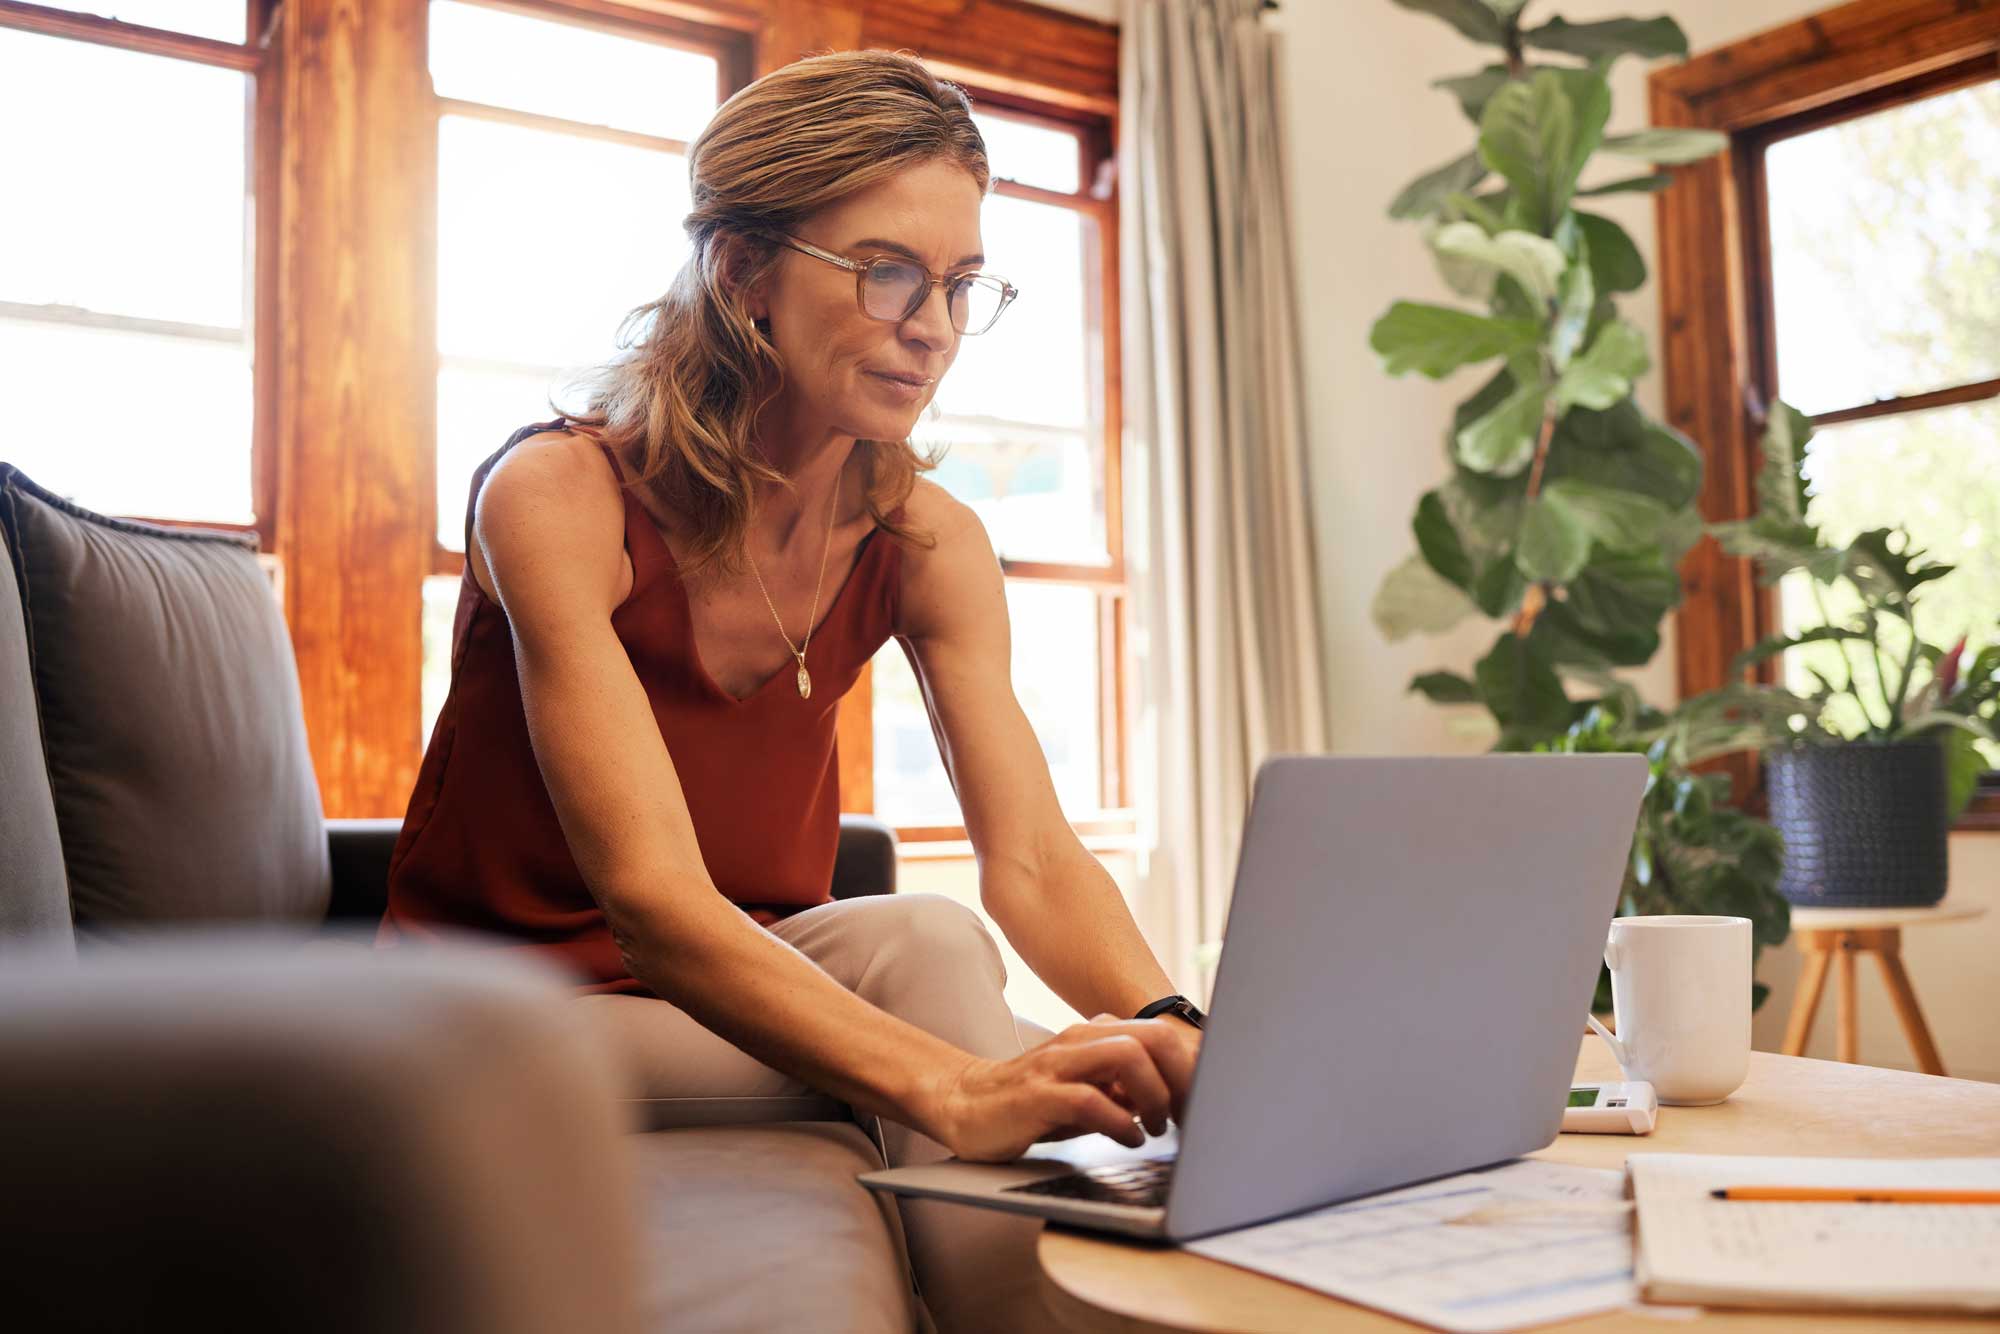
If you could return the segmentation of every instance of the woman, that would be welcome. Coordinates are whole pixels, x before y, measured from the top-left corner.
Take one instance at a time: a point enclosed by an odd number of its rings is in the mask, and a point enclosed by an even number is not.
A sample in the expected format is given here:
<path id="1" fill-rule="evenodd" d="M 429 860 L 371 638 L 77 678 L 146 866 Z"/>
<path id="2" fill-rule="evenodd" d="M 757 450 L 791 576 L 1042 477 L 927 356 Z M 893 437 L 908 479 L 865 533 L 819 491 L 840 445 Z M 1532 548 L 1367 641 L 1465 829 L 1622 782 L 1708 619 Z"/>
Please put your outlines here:
<path id="1" fill-rule="evenodd" d="M 522 430 L 474 477 L 449 697 L 434 731 L 393 861 L 384 942 L 440 923 L 485 929 L 559 956 L 588 979 L 580 999 L 626 1061 L 633 1097 L 726 1096 L 825 1090 L 872 1117 L 888 1163 L 1016 1157 L 1036 1142 L 1098 1131 L 1136 1146 L 1180 1111 L 1199 1037 L 1181 1018 L 1129 1018 L 1173 991 L 1111 880 L 1064 822 L 1041 750 L 1012 693 L 1002 574 L 979 520 L 926 478 L 907 437 L 960 347 L 1003 311 L 1013 289 L 978 273 L 988 162 L 963 94 L 906 56 L 858 51 L 801 60 L 732 96 L 691 149 L 693 254 L 663 299 L 636 312 L 640 337 L 592 383 L 589 413 Z M 1025 1050 L 1004 999 L 1001 957 L 976 915 L 942 896 L 904 894 L 829 902 L 838 805 L 834 734 L 837 701 L 888 635 L 903 637 L 917 669 L 980 864 L 982 901 L 1030 966 L 1090 1020 Z M 901 1204 L 918 1289 L 943 1328 L 1031 1328 L 1034 1222 L 936 1201 Z"/>

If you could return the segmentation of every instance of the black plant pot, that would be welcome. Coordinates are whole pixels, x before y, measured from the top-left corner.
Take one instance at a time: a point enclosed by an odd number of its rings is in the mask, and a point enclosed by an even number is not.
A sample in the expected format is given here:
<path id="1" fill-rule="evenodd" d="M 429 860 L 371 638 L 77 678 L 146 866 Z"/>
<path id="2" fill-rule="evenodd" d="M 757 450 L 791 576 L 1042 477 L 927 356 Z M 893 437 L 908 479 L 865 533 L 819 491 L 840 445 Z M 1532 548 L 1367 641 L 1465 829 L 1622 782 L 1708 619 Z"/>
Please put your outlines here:
<path id="1" fill-rule="evenodd" d="M 1802 907 L 1912 907 L 1933 905 L 1945 896 L 1948 874 L 1947 776 L 1943 746 L 1921 739 L 1886 745 L 1859 743 L 1831 746 L 1805 746 L 1768 753 L 1766 763 L 1771 821 L 1783 836 L 1785 848 L 1779 890 L 1789 903 Z"/>

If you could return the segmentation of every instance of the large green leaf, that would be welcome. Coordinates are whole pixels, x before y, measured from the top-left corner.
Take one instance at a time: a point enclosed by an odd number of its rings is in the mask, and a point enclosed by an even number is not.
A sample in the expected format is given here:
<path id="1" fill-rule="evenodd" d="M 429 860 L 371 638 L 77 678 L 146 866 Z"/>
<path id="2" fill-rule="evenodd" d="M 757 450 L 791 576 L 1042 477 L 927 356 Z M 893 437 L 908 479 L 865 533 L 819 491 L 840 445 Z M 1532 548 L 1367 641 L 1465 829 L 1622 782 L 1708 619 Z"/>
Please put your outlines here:
<path id="1" fill-rule="evenodd" d="M 1434 703 L 1476 703 L 1482 700 L 1477 687 L 1471 680 L 1451 672 L 1436 671 L 1418 675 L 1411 680 L 1409 690 L 1421 692 Z"/>
<path id="2" fill-rule="evenodd" d="M 1465 115 L 1476 125 L 1488 100 L 1511 76 L 1505 65 L 1490 65 L 1473 74 L 1435 80 L 1430 86 L 1448 91 L 1457 99 Z"/>
<path id="3" fill-rule="evenodd" d="M 1977 788 L 1978 777 L 1989 767 L 1985 756 L 1978 746 L 1978 738 L 1968 732 L 1955 730 L 1947 733 L 1943 739 L 1947 772 L 1947 795 L 1948 821 L 1955 822 L 1969 804 Z"/>
<path id="4" fill-rule="evenodd" d="M 1470 588 L 1473 576 L 1473 566 L 1445 504 L 1440 490 L 1434 490 L 1422 496 L 1412 525 L 1419 548 L 1427 562 L 1444 578 L 1462 588 Z"/>
<path id="5" fill-rule="evenodd" d="M 1923 551 L 1915 547 L 1907 532 L 1903 532 L 1904 546 L 1900 552 L 1888 546 L 1890 537 L 1900 530 L 1881 528 L 1859 534 L 1848 547 L 1845 574 L 1865 593 L 1893 604 L 1887 609 L 1902 614 L 1897 602 L 1906 607 L 1912 594 L 1922 585 L 1944 577 L 1957 568 L 1948 564 L 1922 561 Z"/>
<path id="6" fill-rule="evenodd" d="M 1582 569 L 1589 555 L 1590 535 L 1572 512 L 1544 495 L 1529 499 L 1524 510 L 1515 561 L 1524 574 L 1533 580 L 1566 583 Z"/>
<path id="7" fill-rule="evenodd" d="M 1646 265 L 1635 244 L 1623 228 L 1608 218 L 1580 211 L 1573 214 L 1577 227 L 1585 241 L 1593 278 L 1598 291 L 1605 293 L 1634 291 L 1644 284 L 1647 273 Z"/>
<path id="8" fill-rule="evenodd" d="M 1490 236 L 1474 222 L 1453 222 L 1436 229 L 1427 240 L 1438 256 L 1469 268 L 1484 278 L 1483 285 L 1452 283 L 1463 294 L 1483 298 L 1490 297 L 1494 278 L 1503 273 L 1515 279 L 1533 300 L 1543 303 L 1553 300 L 1567 263 L 1562 251 L 1552 240 L 1526 231 L 1508 230 Z"/>
<path id="9" fill-rule="evenodd" d="M 1429 377 L 1440 378 L 1464 365 L 1514 353 L 1537 344 L 1541 330 L 1532 323 L 1491 318 L 1437 305 L 1397 301 L 1372 327 L 1369 345 L 1382 356 L 1387 373 L 1397 376 L 1413 369 Z"/>
<path id="10" fill-rule="evenodd" d="M 1456 439 L 1456 457 L 1463 466 L 1476 472 L 1508 477 L 1522 470 L 1533 457 L 1542 423 L 1546 399 L 1544 387 L 1538 380 L 1518 385 L 1502 402 L 1458 432 Z"/>
<path id="11" fill-rule="evenodd" d="M 1671 173 L 1659 172 L 1641 176 L 1624 178 L 1592 186 L 1579 188 L 1575 193 L 1577 197 L 1592 197 L 1624 193 L 1656 193 L 1668 187 L 1674 179 Z"/>
<path id="12" fill-rule="evenodd" d="M 1476 609 L 1464 592 L 1435 572 L 1421 555 L 1412 555 L 1390 572 L 1379 589 L 1370 610 L 1375 625 L 1393 642 L 1414 633 L 1438 633 L 1450 628 Z"/>
<path id="13" fill-rule="evenodd" d="M 1488 168 L 1475 150 L 1424 173 L 1403 188 L 1389 206 L 1389 216 L 1400 221 L 1426 217 L 1435 212 L 1448 196 L 1469 191 L 1487 176 Z"/>
<path id="14" fill-rule="evenodd" d="M 1617 487 L 1566 478 L 1545 482 L 1543 493 L 1549 503 L 1563 511 L 1592 540 L 1616 551 L 1657 546 L 1676 510 L 1648 496 Z"/>
<path id="15" fill-rule="evenodd" d="M 1867 640 L 1868 636 L 1862 632 L 1842 627 L 1821 625 L 1813 627 L 1791 636 L 1781 634 L 1767 637 L 1734 656 L 1729 666 L 1727 674 L 1729 678 L 1736 678 L 1749 667 L 1797 647 L 1815 643 L 1851 640 Z"/>
<path id="16" fill-rule="evenodd" d="M 1500 618 L 1512 615 L 1518 607 L 1528 583 L 1511 557 L 1511 546 L 1502 559 L 1497 559 L 1482 568 L 1475 578 L 1472 594 L 1476 607 L 1489 617 Z"/>
<path id="17" fill-rule="evenodd" d="M 1722 522 L 1710 525 L 1708 531 L 1728 553 L 1756 561 L 1759 583 L 1768 586 L 1776 583 L 1783 575 L 1795 569 L 1806 569 L 1819 584 L 1830 584 L 1841 575 L 1848 559 L 1846 549 L 1821 546 L 1817 530 L 1812 525 L 1777 514 L 1761 513 L 1748 520 Z"/>
<path id="18" fill-rule="evenodd" d="M 1608 408 L 1631 392 L 1631 382 L 1650 365 L 1643 334 L 1629 323 L 1619 320 L 1603 328 L 1587 349 L 1564 370 L 1556 388 L 1557 407 L 1564 412 L 1574 405 L 1601 410 Z"/>
<path id="19" fill-rule="evenodd" d="M 1566 218 L 1565 227 L 1572 239 L 1569 247 L 1575 256 L 1561 278 L 1556 311 L 1548 330 L 1548 350 L 1551 363 L 1558 373 L 1566 369 L 1579 349 L 1587 343 L 1597 300 L 1596 284 L 1587 240 Z"/>
<path id="20" fill-rule="evenodd" d="M 1544 606 L 1536 618 L 1530 634 L 1548 660 L 1563 667 L 1607 669 L 1616 666 L 1638 666 L 1647 663 L 1660 647 L 1660 636 L 1656 627 L 1627 627 L 1609 630 L 1583 624 L 1566 602 L 1552 602 Z"/>
<path id="21" fill-rule="evenodd" d="M 1511 81 L 1492 95 L 1482 116 L 1479 150 L 1484 163 L 1507 179 L 1514 191 L 1513 205 L 1532 229 L 1550 235 L 1566 208 L 1583 165 L 1600 142 L 1610 106 L 1610 92 L 1603 78 L 1591 70 L 1550 69 L 1537 72 L 1531 79 Z"/>
<path id="22" fill-rule="evenodd" d="M 1394 0 L 1401 7 L 1440 18 L 1469 39 L 1500 45 L 1506 41 L 1506 27 L 1492 6 L 1479 0 Z"/>
<path id="23" fill-rule="evenodd" d="M 1687 57 L 1688 47 L 1684 33 L 1673 19 L 1664 16 L 1651 19 L 1621 18 L 1574 24 L 1558 16 L 1540 27 L 1524 31 L 1520 39 L 1529 46 L 1589 58 L 1634 54 L 1648 58 L 1667 56 Z"/>
<path id="24" fill-rule="evenodd" d="M 1696 129 L 1648 129 L 1605 138 L 1600 145 L 1602 151 L 1619 156 L 1668 165 L 1686 164 L 1711 156 L 1728 146 L 1727 136 L 1715 131 Z"/>
<path id="25" fill-rule="evenodd" d="M 1809 495 L 1804 463 L 1813 428 L 1809 418 L 1787 402 L 1779 400 L 1772 404 L 1760 446 L 1762 461 L 1756 486 L 1759 513 L 1799 522 L 1807 521 Z"/>
<path id="26" fill-rule="evenodd" d="M 1599 553 L 1569 587 L 1567 603 L 1582 626 L 1595 633 L 1607 635 L 1654 631 L 1661 617 L 1679 601 L 1680 587 L 1677 573 L 1658 549 Z"/>
<path id="27" fill-rule="evenodd" d="M 1570 721 L 1570 703 L 1552 666 L 1529 642 L 1508 631 L 1475 667 L 1476 681 L 1489 708 L 1505 728 L 1526 733 L 1549 733 L 1562 731 Z"/>
<path id="28" fill-rule="evenodd" d="M 1572 477 L 1599 485 L 1620 487 L 1648 495 L 1673 509 L 1687 506 L 1699 492 L 1702 474 L 1702 459 L 1690 440 L 1667 426 L 1647 420 L 1629 398 L 1602 412 L 1577 407 L 1562 417 L 1552 440 L 1546 475 L 1549 480 Z"/>

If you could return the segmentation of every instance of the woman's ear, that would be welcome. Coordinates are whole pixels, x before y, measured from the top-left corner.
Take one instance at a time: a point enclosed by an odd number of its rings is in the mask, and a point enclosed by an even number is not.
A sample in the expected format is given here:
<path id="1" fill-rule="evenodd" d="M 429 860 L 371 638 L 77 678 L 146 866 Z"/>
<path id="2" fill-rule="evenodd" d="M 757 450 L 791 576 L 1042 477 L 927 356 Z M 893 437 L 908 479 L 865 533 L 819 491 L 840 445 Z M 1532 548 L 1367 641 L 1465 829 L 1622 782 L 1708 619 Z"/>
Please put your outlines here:
<path id="1" fill-rule="evenodd" d="M 768 276 L 756 282 L 749 281 L 749 275 L 757 266 L 756 248 L 745 238 L 733 234 L 725 242 L 722 266 L 725 284 L 739 295 L 747 312 L 755 322 L 768 320 L 769 308 L 767 292 Z"/>

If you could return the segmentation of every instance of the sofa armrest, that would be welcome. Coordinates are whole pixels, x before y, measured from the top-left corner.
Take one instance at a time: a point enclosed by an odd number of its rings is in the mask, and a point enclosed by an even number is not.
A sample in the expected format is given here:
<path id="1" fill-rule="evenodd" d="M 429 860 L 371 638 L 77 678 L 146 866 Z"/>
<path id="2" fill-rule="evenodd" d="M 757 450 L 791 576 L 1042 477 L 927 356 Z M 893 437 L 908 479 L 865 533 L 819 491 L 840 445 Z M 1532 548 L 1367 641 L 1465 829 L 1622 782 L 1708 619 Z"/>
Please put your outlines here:
<path id="1" fill-rule="evenodd" d="M 401 819 L 326 819 L 333 882 L 329 919 L 378 919 L 386 908 L 389 859 L 401 832 Z M 833 898 L 842 899 L 894 892 L 896 881 L 896 841 L 890 826 L 870 815 L 842 814 L 831 891 Z"/>
<path id="2" fill-rule="evenodd" d="M 401 832 L 402 821 L 397 818 L 325 820 L 332 874 L 332 890 L 328 913 L 329 920 L 378 920 L 386 909 L 389 860 Z"/>
<path id="3" fill-rule="evenodd" d="M 454 947 L 341 954 L 299 948 L 310 933 L 214 927 L 166 933 L 143 946 L 76 959 L 0 951 L 0 1130 L 0 1287 L 10 1328 L 55 1330 L 171 1329 L 520 1334 L 571 1328 L 637 1333 L 642 1306 L 638 1209 L 611 1059 L 567 1003 L 567 976 L 529 961 Z"/>
<path id="4" fill-rule="evenodd" d="M 846 899 L 869 895 L 894 893 L 896 883 L 896 839 L 889 825 L 873 816 L 843 813 L 840 817 L 840 832 L 831 890 L 833 899 Z"/>

